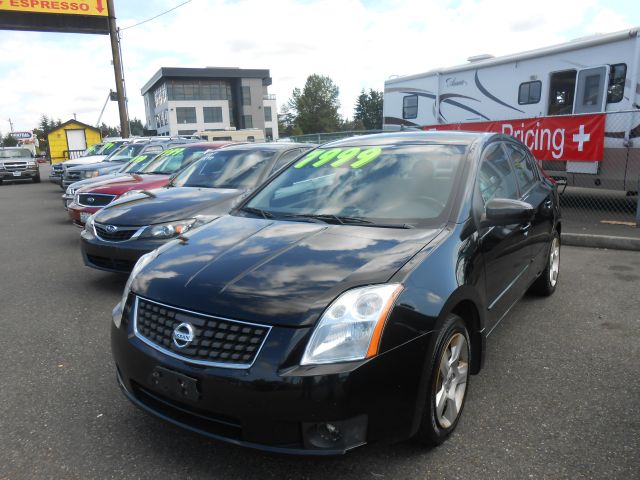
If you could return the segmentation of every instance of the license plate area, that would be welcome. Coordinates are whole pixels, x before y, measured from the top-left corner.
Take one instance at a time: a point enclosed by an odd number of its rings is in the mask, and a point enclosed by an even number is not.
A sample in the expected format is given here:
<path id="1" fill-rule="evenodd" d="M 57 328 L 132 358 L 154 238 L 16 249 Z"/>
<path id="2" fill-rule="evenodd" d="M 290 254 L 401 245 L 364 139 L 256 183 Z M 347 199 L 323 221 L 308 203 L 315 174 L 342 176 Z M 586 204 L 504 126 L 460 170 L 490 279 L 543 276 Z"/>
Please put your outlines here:
<path id="1" fill-rule="evenodd" d="M 180 400 L 186 399 L 194 402 L 199 400 L 200 394 L 198 387 L 198 380 L 183 374 L 161 367 L 156 367 L 151 374 L 149 380 L 151 388 L 155 391 L 173 399 Z"/>
<path id="2" fill-rule="evenodd" d="M 19 177 L 21 176 L 21 172 L 17 171 L 13 171 L 15 172 L 12 172 L 14 177 Z"/>
<path id="3" fill-rule="evenodd" d="M 80 212 L 80 220 L 82 223 L 86 223 L 87 219 L 91 216 L 91 213 L 85 212 Z"/>

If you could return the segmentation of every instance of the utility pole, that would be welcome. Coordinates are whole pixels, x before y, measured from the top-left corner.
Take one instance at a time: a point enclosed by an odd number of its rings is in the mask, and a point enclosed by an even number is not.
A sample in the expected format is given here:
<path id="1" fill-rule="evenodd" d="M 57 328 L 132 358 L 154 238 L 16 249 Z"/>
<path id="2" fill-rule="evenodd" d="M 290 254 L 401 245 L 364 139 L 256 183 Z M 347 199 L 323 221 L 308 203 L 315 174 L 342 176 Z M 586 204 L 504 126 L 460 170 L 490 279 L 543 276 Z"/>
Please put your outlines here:
<path id="1" fill-rule="evenodd" d="M 109 25 L 111 46 L 116 84 L 116 91 L 118 99 L 118 103 L 121 131 L 121 136 L 127 139 L 130 135 L 130 131 L 126 103 L 124 84 L 124 78 L 120 53 L 119 42 L 120 44 L 119 33 L 117 30 L 114 4 L 114 0 L 107 0 L 109 19 Z"/>

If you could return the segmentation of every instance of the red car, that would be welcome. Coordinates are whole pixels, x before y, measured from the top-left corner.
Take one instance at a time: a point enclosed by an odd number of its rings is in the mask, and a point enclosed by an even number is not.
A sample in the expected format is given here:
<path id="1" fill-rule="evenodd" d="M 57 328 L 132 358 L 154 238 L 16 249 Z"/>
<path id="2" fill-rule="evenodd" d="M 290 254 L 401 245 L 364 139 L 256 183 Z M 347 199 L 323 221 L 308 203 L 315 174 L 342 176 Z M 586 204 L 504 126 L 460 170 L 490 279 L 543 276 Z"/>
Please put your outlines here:
<path id="1" fill-rule="evenodd" d="M 77 190 L 73 202 L 69 204 L 68 209 L 69 217 L 75 225 L 83 227 L 88 217 L 124 194 L 130 191 L 145 191 L 166 186 L 169 182 L 172 175 L 201 157 L 207 152 L 232 144 L 231 142 L 205 142 L 184 145 L 166 150 L 160 154 L 137 174 L 131 174 L 130 178 L 115 180 L 107 183 L 103 183 L 98 186 L 94 185 Z"/>

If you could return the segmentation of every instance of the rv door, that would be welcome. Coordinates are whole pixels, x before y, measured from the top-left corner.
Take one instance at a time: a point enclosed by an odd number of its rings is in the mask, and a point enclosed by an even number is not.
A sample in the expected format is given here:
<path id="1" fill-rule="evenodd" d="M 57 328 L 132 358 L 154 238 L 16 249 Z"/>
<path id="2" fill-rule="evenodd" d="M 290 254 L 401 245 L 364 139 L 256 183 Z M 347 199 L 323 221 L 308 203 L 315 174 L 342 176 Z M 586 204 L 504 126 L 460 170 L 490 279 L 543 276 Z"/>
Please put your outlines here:
<path id="1" fill-rule="evenodd" d="M 593 67 L 578 70 L 573 113 L 576 114 L 603 112 L 605 108 L 607 93 L 609 73 L 609 65 Z"/>

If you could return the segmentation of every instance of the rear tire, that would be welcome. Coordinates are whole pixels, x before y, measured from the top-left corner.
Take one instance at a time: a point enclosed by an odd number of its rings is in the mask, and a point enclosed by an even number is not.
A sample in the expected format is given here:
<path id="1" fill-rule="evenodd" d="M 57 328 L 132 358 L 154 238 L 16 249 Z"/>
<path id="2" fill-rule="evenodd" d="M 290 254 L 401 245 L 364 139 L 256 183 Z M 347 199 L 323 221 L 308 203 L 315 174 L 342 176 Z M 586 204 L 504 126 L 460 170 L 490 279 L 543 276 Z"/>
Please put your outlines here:
<path id="1" fill-rule="evenodd" d="M 450 314 L 439 333 L 434 354 L 428 363 L 426 368 L 430 369 L 426 403 L 420 426 L 415 439 L 428 446 L 435 446 L 443 443 L 450 434 L 455 430 L 463 409 L 469 388 L 469 380 L 471 356 L 469 335 L 464 321 L 458 315 Z"/>
<path id="2" fill-rule="evenodd" d="M 555 292 L 558 282 L 560 263 L 560 246 L 561 248 L 560 236 L 557 231 L 554 231 L 547 259 L 547 263 L 545 269 L 538 278 L 531 286 L 530 291 L 541 296 L 550 296 Z"/>
<path id="3" fill-rule="evenodd" d="M 41 181 L 40 175 L 38 173 L 38 175 L 32 178 L 33 183 L 40 183 Z"/>

